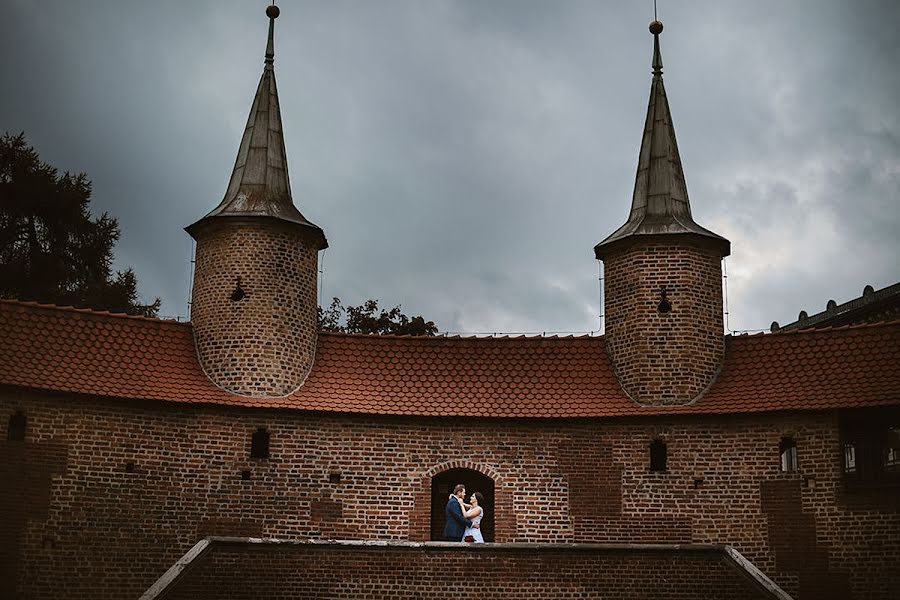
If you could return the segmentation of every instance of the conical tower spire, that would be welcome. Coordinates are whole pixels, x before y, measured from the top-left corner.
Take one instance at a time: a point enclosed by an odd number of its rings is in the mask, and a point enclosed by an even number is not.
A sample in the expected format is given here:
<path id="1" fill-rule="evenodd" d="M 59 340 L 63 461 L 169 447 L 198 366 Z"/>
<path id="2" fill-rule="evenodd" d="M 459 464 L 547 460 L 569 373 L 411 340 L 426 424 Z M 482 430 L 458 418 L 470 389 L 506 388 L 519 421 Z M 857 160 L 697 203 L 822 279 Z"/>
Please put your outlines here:
<path id="1" fill-rule="evenodd" d="M 659 39 L 663 24 L 655 20 L 649 27 L 654 39 L 651 92 L 642 141 L 630 214 L 626 223 L 594 248 L 596 257 L 604 262 L 604 306 L 606 347 L 623 390 L 638 403 L 658 405 L 683 404 L 694 400 L 710 386 L 720 371 L 724 355 L 722 287 L 722 257 L 730 253 L 729 241 L 694 223 L 662 76 L 663 67 Z"/>
<path id="2" fill-rule="evenodd" d="M 266 13 L 269 18 L 268 35 L 263 72 L 255 95 L 229 183 L 224 198 L 218 206 L 197 222 L 187 227 L 186 231 L 194 237 L 202 225 L 223 218 L 250 218 L 257 217 L 270 218 L 301 226 L 314 240 L 319 249 L 325 249 L 328 244 L 323 231 L 303 216 L 293 203 L 288 172 L 282 122 L 274 69 L 274 23 L 281 10 L 273 4 L 267 7 Z"/>
<path id="3" fill-rule="evenodd" d="M 235 394 L 252 397 L 283 397 L 296 391 L 305 381 L 315 362 L 317 339 L 318 257 L 327 244 L 323 231 L 305 218 L 292 203 L 274 68 L 274 21 L 281 11 L 273 4 L 266 9 L 269 25 L 264 67 L 224 199 L 213 211 L 185 229 L 196 241 L 191 307 L 191 321 L 199 362 L 205 374 L 216 386 Z"/>
<path id="4" fill-rule="evenodd" d="M 662 62 L 659 37 L 664 25 L 658 21 L 650 23 L 650 31 L 654 37 L 654 49 L 652 63 L 653 75 L 648 109 L 639 157 L 631 210 L 627 222 L 595 247 L 595 255 L 600 260 L 612 251 L 649 236 L 666 236 L 674 234 L 717 249 L 726 257 L 730 252 L 730 241 L 700 226 L 693 220 L 685 180 L 662 75 Z"/>

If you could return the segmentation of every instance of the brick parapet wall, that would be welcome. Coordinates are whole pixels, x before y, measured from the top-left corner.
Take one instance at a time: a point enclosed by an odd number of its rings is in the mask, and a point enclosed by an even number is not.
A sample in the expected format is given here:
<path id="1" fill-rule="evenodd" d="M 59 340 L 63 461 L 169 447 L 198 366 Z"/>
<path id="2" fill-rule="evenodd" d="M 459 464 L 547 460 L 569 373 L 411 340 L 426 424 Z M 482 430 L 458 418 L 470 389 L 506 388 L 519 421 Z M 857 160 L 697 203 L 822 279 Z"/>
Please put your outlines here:
<path id="1" fill-rule="evenodd" d="M 595 545 L 501 545 L 480 546 L 380 544 L 370 545 L 281 543 L 274 540 L 242 540 L 214 539 L 191 560 L 189 570 L 170 582 L 160 581 L 140 600 L 169 600 L 214 598 L 224 600 L 246 600 L 259 597 L 263 590 L 266 598 L 379 598 L 448 597 L 537 598 L 554 599 L 587 597 L 685 599 L 747 599 L 786 598 L 769 591 L 731 560 L 722 547 L 619 547 Z"/>
<path id="2" fill-rule="evenodd" d="M 796 598 L 892 598 L 900 584 L 900 507 L 895 489 L 856 503 L 857 496 L 843 489 L 839 473 L 840 441 L 835 413 L 641 419 L 550 421 L 370 417 L 110 401 L 0 392 L 0 419 L 22 410 L 28 417 L 27 441 L 0 444 L 8 485 L 0 489 L 0 501 L 7 516 L 0 546 L 18 548 L 3 566 L 23 598 L 74 598 L 137 597 L 200 538 L 209 535 L 235 535 L 300 540 L 309 538 L 411 540 L 427 538 L 430 504 L 428 477 L 456 465 L 479 470 L 495 479 L 498 542 L 658 542 L 731 544 Z M 800 472 L 780 473 L 778 445 L 785 434 L 796 439 Z M 664 473 L 648 472 L 648 446 L 653 438 L 666 440 L 669 469 Z M 271 459 L 249 459 L 250 437 L 259 426 L 271 432 Z"/>
<path id="3" fill-rule="evenodd" d="M 721 256 L 712 250 L 677 244 L 643 243 L 606 257 L 604 261 L 605 334 L 608 350 L 621 385 L 632 398 L 645 404 L 683 404 L 695 399 L 713 382 L 720 369 L 724 355 L 724 342 Z M 664 287 L 671 309 L 668 313 L 658 311 Z"/>
<path id="4" fill-rule="evenodd" d="M 318 252 L 312 240 L 297 227 L 275 223 L 270 220 L 239 220 L 230 218 L 205 227 L 198 233 L 191 310 L 191 318 L 200 361 L 206 375 L 220 387 L 240 395 L 277 397 L 289 394 L 302 385 L 312 366 L 316 349 Z M 244 295 L 239 301 L 231 296 L 239 285 Z"/>

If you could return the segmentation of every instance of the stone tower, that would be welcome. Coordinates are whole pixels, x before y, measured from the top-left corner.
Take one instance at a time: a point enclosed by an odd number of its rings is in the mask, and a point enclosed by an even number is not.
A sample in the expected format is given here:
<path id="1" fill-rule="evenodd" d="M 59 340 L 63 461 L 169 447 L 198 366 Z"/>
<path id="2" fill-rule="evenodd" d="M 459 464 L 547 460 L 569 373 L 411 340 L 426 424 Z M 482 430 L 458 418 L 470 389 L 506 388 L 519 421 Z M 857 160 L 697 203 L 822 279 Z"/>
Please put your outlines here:
<path id="1" fill-rule="evenodd" d="M 274 68 L 274 21 L 281 11 L 274 5 L 267 7 L 269 25 L 265 64 L 223 201 L 208 214 L 185 229 L 196 241 L 191 317 L 200 362 L 207 376 L 217 385 L 238 395 L 270 397 L 286 396 L 302 385 L 313 364 L 317 338 L 317 288 L 318 252 L 328 246 L 322 229 L 307 220 L 294 205 L 291 194 Z"/>
<path id="2" fill-rule="evenodd" d="M 621 385 L 634 400 L 648 404 L 683 404 L 697 398 L 714 380 L 721 366 L 724 350 L 721 260 L 730 253 L 730 241 L 696 224 L 692 217 L 686 185 L 663 81 L 659 38 L 663 25 L 655 20 L 649 27 L 654 36 L 653 75 L 648 110 L 640 152 L 631 210 L 626 223 L 594 247 L 596 257 L 605 263 L 606 333 L 607 347 Z"/>

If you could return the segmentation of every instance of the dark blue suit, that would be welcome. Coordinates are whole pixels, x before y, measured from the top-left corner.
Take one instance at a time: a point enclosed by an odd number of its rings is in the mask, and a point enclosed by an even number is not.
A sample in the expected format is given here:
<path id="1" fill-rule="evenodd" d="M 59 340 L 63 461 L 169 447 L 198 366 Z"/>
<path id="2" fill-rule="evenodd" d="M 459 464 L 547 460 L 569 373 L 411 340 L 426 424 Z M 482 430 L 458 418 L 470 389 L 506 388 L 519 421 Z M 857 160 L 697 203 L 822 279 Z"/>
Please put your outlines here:
<path id="1" fill-rule="evenodd" d="M 466 527 L 472 526 L 472 521 L 464 517 L 461 506 L 456 497 L 451 497 L 448 501 L 445 509 L 446 523 L 444 531 L 444 536 L 447 541 L 454 541 L 458 542 L 462 540 Z"/>

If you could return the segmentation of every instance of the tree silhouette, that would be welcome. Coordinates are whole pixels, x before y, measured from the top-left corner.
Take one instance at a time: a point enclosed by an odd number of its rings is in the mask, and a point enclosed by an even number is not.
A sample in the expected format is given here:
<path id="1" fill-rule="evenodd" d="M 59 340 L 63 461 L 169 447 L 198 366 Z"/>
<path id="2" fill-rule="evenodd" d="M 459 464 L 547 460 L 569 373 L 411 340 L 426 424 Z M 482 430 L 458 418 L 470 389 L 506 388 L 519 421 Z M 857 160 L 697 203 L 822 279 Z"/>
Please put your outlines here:
<path id="1" fill-rule="evenodd" d="M 148 305 L 139 304 L 136 276 L 132 269 L 112 273 L 113 248 L 120 235 L 117 220 L 105 213 L 93 219 L 89 210 L 91 183 L 84 173 L 59 175 L 57 169 L 42 161 L 33 148 L 28 145 L 23 134 L 12 136 L 7 133 L 0 140 L 0 297 L 152 316 L 156 315 L 160 306 L 160 298 Z"/>
<path id="2" fill-rule="evenodd" d="M 438 327 L 431 321 L 427 321 L 421 316 L 409 317 L 402 313 L 399 305 L 389 310 L 378 309 L 378 300 L 370 299 L 360 306 L 353 306 L 343 307 L 339 298 L 335 297 L 328 309 L 318 308 L 318 319 L 319 329 L 323 331 L 351 333 L 423 336 L 435 336 L 438 332 Z"/>

